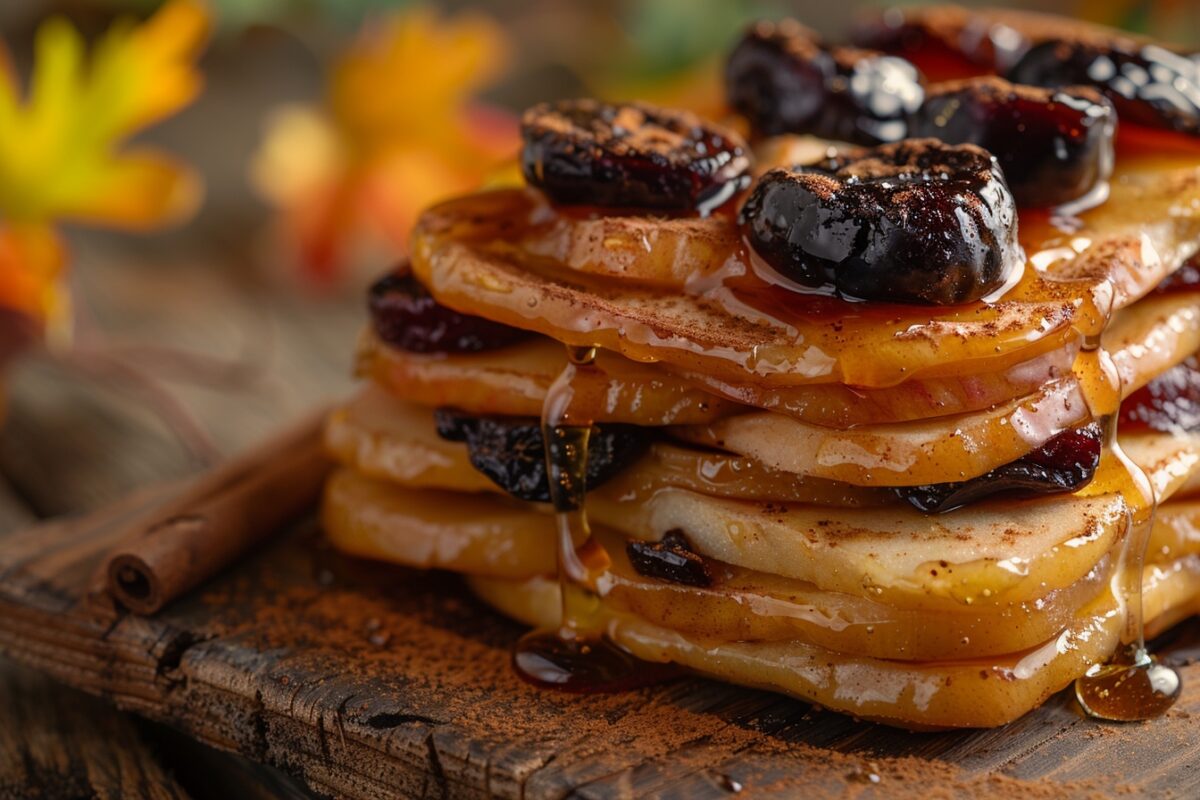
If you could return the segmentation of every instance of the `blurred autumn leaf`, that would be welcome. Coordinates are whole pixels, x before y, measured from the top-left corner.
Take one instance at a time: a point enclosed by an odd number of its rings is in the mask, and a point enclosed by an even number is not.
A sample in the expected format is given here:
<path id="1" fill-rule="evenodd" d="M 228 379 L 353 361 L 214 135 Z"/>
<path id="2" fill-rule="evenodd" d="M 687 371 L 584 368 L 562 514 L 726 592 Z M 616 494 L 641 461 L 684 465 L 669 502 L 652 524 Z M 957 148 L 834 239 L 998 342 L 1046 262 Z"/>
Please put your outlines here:
<path id="1" fill-rule="evenodd" d="M 55 17 L 40 26 L 35 40 L 34 65 L 27 95 L 22 97 L 19 80 L 6 59 L 0 77 L 0 305 L 42 321 L 63 322 L 67 300 L 60 286 L 65 257 L 56 224 L 66 221 L 136 230 L 148 229 L 182 219 L 195 209 L 202 189 L 198 176 L 169 156 L 145 147 L 125 145 L 130 136 L 188 105 L 201 89 L 202 78 L 193 65 L 210 27 L 209 11 L 196 0 L 172 0 L 144 23 L 118 22 L 95 44 L 89 60 L 81 34 L 66 21 Z"/>
<path id="2" fill-rule="evenodd" d="M 429 7 L 417 6 L 368 27 L 332 67 L 323 106 L 292 106 L 277 110 L 270 120 L 264 142 L 252 165 L 251 177 L 258 190 L 279 209 L 285 236 L 294 242 L 306 274 L 324 284 L 344 273 L 350 253 L 365 241 L 381 243 L 394 253 L 402 252 L 416 214 L 437 200 L 475 188 L 503 161 L 513 155 L 517 145 L 515 120 L 509 115 L 478 103 L 476 94 L 500 76 L 508 60 L 508 44 L 501 29 L 487 17 L 471 13 L 445 19 Z"/>

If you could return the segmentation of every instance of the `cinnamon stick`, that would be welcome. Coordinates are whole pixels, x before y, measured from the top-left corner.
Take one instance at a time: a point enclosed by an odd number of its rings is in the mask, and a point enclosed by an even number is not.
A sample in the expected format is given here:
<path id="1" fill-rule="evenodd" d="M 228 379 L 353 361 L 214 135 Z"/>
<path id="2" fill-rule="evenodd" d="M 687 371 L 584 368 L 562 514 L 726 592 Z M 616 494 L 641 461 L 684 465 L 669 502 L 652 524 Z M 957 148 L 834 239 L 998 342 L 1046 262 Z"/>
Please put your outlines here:
<path id="1" fill-rule="evenodd" d="M 178 496 L 142 519 L 107 558 L 103 571 L 109 594 L 122 605 L 138 614 L 153 614 L 174 599 L 202 583 L 314 504 L 330 466 L 321 442 L 322 413 L 207 474 Z"/>

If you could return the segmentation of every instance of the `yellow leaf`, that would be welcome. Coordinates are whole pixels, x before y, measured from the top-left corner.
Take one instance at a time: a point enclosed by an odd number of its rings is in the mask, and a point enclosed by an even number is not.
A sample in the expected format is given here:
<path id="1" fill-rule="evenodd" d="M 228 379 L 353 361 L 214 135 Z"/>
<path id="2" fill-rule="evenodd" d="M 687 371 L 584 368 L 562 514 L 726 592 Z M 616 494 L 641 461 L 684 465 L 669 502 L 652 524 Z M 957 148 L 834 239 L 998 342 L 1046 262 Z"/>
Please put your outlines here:
<path id="1" fill-rule="evenodd" d="M 120 145 L 139 130 L 182 108 L 196 96 L 203 82 L 193 63 L 206 37 L 211 20 L 204 6 L 194 0 L 172 0 L 143 24 L 117 23 L 103 36 L 87 59 L 82 37 L 67 21 L 57 17 L 41 25 L 36 36 L 34 70 L 27 99 L 22 97 L 12 72 L 0 72 L 0 218 L 29 223 L 66 219 L 141 229 L 173 220 L 192 207 L 199 187 L 195 176 L 163 156 L 143 152 L 121 155 Z"/>
<path id="2" fill-rule="evenodd" d="M 487 17 L 466 13 L 444 21 L 433 8 L 418 6 L 388 19 L 378 30 L 368 30 L 333 70 L 329 101 L 336 122 L 356 145 L 367 151 L 389 146 L 397 139 L 422 141 L 443 148 L 461 146 L 462 134 L 454 123 L 463 108 L 478 89 L 494 80 L 507 63 L 508 47 L 502 30 Z"/>
<path id="3" fill-rule="evenodd" d="M 393 253 L 403 252 L 412 223 L 425 205 L 477 186 L 517 149 L 517 126 L 513 116 L 477 104 L 476 93 L 494 80 L 506 66 L 509 46 L 500 26 L 482 15 L 466 13 L 446 18 L 428 6 L 413 6 L 368 29 L 332 69 L 326 103 L 322 108 L 286 108 L 271 116 L 265 139 L 251 166 L 251 178 L 260 192 L 279 208 L 281 227 L 294 242 L 309 276 L 321 281 L 331 281 L 351 254 L 363 251 L 362 244 L 381 244 Z"/>

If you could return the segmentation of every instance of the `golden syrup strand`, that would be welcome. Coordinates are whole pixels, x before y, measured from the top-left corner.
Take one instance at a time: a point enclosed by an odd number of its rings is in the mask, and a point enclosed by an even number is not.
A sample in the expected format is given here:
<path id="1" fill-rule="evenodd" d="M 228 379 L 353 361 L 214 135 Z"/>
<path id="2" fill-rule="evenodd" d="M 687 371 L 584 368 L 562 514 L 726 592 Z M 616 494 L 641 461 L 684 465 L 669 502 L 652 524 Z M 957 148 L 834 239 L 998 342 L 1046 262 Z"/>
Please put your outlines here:
<path id="1" fill-rule="evenodd" d="M 561 622 L 558 630 L 532 631 L 519 641 L 513 655 L 513 664 L 520 676 L 536 685 L 575 692 L 618 691 L 658 680 L 663 672 L 646 666 L 602 636 L 605 620 L 596 582 L 610 564 L 607 553 L 591 534 L 586 511 L 586 485 L 588 450 L 593 422 L 590 410 L 594 398 L 586 397 L 587 381 L 600 375 L 594 371 L 595 348 L 568 348 L 569 362 L 548 391 L 542 419 L 549 491 L 557 520 L 557 564 L 561 601 Z"/>
<path id="2" fill-rule="evenodd" d="M 1110 356 L 1099 347 L 1098 336 L 1087 336 L 1083 351 L 1079 357 L 1081 385 L 1092 413 L 1104 416 L 1105 444 L 1120 468 L 1115 489 L 1122 495 L 1127 507 L 1127 526 L 1117 567 L 1112 579 L 1112 590 L 1123 612 L 1123 642 L 1107 663 L 1095 665 L 1075 682 L 1076 695 L 1085 712 L 1095 718 L 1114 721 L 1133 721 L 1154 718 L 1166 712 L 1178 697 L 1181 686 L 1178 674 L 1170 668 L 1156 663 L 1145 648 L 1142 591 L 1143 566 L 1157 504 L 1152 484 L 1144 472 L 1124 454 L 1117 439 L 1119 411 L 1122 388 L 1119 376 Z"/>

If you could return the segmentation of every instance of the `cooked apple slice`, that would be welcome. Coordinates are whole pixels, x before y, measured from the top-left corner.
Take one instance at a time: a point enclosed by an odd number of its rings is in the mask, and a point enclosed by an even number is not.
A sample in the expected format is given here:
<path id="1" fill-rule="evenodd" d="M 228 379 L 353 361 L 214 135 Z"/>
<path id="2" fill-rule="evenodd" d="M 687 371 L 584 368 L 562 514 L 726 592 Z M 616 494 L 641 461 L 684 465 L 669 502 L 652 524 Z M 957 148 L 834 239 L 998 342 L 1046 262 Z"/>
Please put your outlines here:
<path id="1" fill-rule="evenodd" d="M 1200 291 L 1179 291 L 1168 294 L 1158 294 L 1147 297 L 1118 314 L 1103 338 L 1103 346 L 1111 354 L 1121 379 L 1125 397 L 1200 349 Z"/>
<path id="2" fill-rule="evenodd" d="M 1171 434 L 1151 432 L 1128 433 L 1120 435 L 1120 444 L 1125 453 L 1146 472 L 1154 489 L 1157 502 L 1162 503 L 1177 494 L 1186 494 L 1200 487 L 1200 431 L 1195 432 Z"/>
<path id="3" fill-rule="evenodd" d="M 810 582 L 822 590 L 842 592 L 904 608 L 960 609 L 964 606 L 1019 603 L 1081 580 L 1125 534 L 1126 506 L 1118 496 L 1083 498 L 1067 495 L 1022 502 L 984 503 L 946 515 L 928 516 L 907 507 L 848 510 L 714 498 L 678 489 L 663 489 L 641 504 L 623 504 L 608 497 L 603 486 L 589 496 L 588 510 L 593 520 L 637 539 L 658 540 L 671 530 L 682 530 L 702 555 L 742 567 Z"/>
<path id="4" fill-rule="evenodd" d="M 1051 382 L 1068 378 L 1077 348 L 1051 351 L 999 373 L 910 380 L 885 390 L 856 389 L 836 383 L 768 389 L 753 383 L 736 383 L 710 376 L 681 373 L 677 379 L 662 365 L 639 364 L 607 351 L 599 353 L 598 363 L 613 385 L 599 420 L 644 424 L 699 424 L 730 414 L 738 403 L 774 411 L 817 425 L 835 427 L 908 421 L 982 410 L 1030 395 Z M 384 345 L 371 332 L 364 332 L 359 342 L 359 371 L 399 397 L 429 406 L 452 405 L 480 414 L 539 415 L 547 388 L 566 364 L 565 348 L 545 338 L 482 354 L 433 355 L 410 353 Z M 1104 337 L 1104 345 L 1112 354 L 1127 393 L 1200 348 L 1200 311 L 1197 306 L 1199 292 L 1152 295 L 1118 314 Z"/>
<path id="5" fill-rule="evenodd" d="M 1030 272 L 1027 285 L 995 304 L 933 309 L 847 302 L 778 290 L 760 301 L 738 296 L 727 287 L 696 288 L 697 294 L 670 292 L 572 271 L 485 238 L 499 225 L 495 219 L 480 222 L 472 207 L 475 197 L 439 206 L 425 214 L 413 235 L 413 271 L 440 302 L 458 310 L 538 332 L 570 345 L 599 346 L 638 361 L 664 361 L 674 366 L 735 381 L 752 381 L 777 386 L 838 382 L 875 389 L 895 385 L 907 379 L 998 371 L 1078 340 L 1078 329 L 1102 329 L 1111 295 L 1100 281 L 1053 284 Z"/>
<path id="6" fill-rule="evenodd" d="M 820 590 L 813 584 L 711 561 L 707 564 L 714 581 L 708 586 L 693 586 L 639 575 L 627 558 L 624 538 L 604 530 L 597 533 L 613 564 L 600 582 L 606 606 L 630 613 L 655 625 L 712 641 L 802 641 L 845 653 L 900 660 L 937 660 L 1009 653 L 1036 646 L 1068 625 L 1079 609 L 1107 589 L 1114 558 L 1107 555 L 1079 581 L 1026 602 L 1010 604 L 980 604 L 937 612 L 938 625 L 929 625 L 929 611 L 897 608 L 861 596 Z"/>
<path id="7" fill-rule="evenodd" d="M 816 426 L 778 413 L 756 412 L 722 419 L 708 425 L 672 428 L 672 434 L 686 441 L 749 456 L 772 468 L 864 486 L 908 486 L 968 480 L 1024 456 L 1060 433 L 1089 420 L 1089 411 L 1076 382 L 1064 380 L 1049 384 L 1030 397 L 988 411 L 912 422 L 862 426 L 841 430 Z"/>
<path id="8" fill-rule="evenodd" d="M 422 568 L 443 568 L 465 573 L 514 578 L 553 572 L 556 566 L 554 515 L 535 511 L 536 506 L 511 504 L 496 495 L 472 494 L 425 489 L 407 489 L 396 484 L 367 478 L 349 469 L 338 469 L 329 477 L 322 506 L 322 527 L 335 548 L 349 554 Z"/>
<path id="9" fill-rule="evenodd" d="M 470 463 L 465 445 L 438 437 L 432 409 L 398 399 L 377 386 L 368 386 L 360 395 L 331 415 L 325 430 L 326 449 L 339 462 L 370 477 L 383 478 L 407 487 L 431 487 L 451 490 L 501 492 L 501 488 L 476 470 Z M 654 442 L 646 455 L 609 481 L 609 493 L 630 503 L 670 485 L 714 495 L 844 507 L 870 507 L 895 503 L 897 499 L 891 491 L 852 486 L 768 468 L 752 459 L 664 442 Z"/>
<path id="10" fill-rule="evenodd" d="M 326 422 L 324 437 L 325 448 L 338 462 L 351 466 L 367 476 L 388 479 L 409 487 L 427 487 L 468 491 L 496 491 L 498 487 L 471 465 L 465 448 L 460 444 L 446 441 L 438 436 L 430 409 L 396 400 L 378 387 L 368 386 L 345 406 L 332 412 Z"/>
<path id="11" fill-rule="evenodd" d="M 432 407 L 448 405 L 475 413 L 540 417 L 547 390 L 568 362 L 563 345 L 541 338 L 495 351 L 475 354 L 432 355 L 412 353 L 387 346 L 368 331 L 359 338 L 358 370 L 397 397 Z M 594 409 L 597 422 L 617 422 L 649 426 L 676 424 L 700 424 L 738 411 L 737 403 L 715 396 L 692 382 L 649 365 L 634 362 L 607 351 L 598 354 L 595 366 L 603 374 L 606 384 L 601 405 Z"/>
<path id="12" fill-rule="evenodd" d="M 920 728 L 994 727 L 1016 719 L 1082 674 L 1092 664 L 1104 660 L 1117 646 L 1125 616 L 1109 590 L 1085 607 L 1065 628 L 1035 648 L 1013 654 L 953 661 L 907 662 L 848 655 L 803 642 L 714 642 L 663 628 L 629 615 L 614 613 L 607 629 L 612 639 L 638 657 L 654 662 L 673 662 L 732 683 L 774 691 L 806 699 L 835 710 L 897 726 Z M 558 624 L 558 585 L 546 578 L 520 582 L 473 578 L 468 582 L 476 594 L 505 614 L 531 625 L 550 627 Z M 1154 588 L 1154 592 L 1166 591 L 1166 583 Z"/>
<path id="13" fill-rule="evenodd" d="M 1148 564 L 1164 564 L 1185 556 L 1200 555 L 1200 500 L 1184 498 L 1167 503 L 1159 507 L 1156 512 L 1153 529 L 1146 549 L 1146 560 Z"/>
<path id="14" fill-rule="evenodd" d="M 608 630 L 613 639 L 637 656 L 650 661 L 674 662 L 708 675 L 742 685 L 766 689 L 806 699 L 832 709 L 894 725 L 926 729 L 948 727 L 994 727 L 1016 719 L 1071 682 L 1094 663 L 1103 662 L 1119 643 L 1124 621 L 1122 608 L 1107 589 L 1077 614 L 1071 622 L 1037 646 L 1012 654 L 929 662 L 910 662 L 850 655 L 800 641 L 721 643 L 664 628 L 629 614 L 613 611 Z M 1145 570 L 1143 600 L 1149 633 L 1153 635 L 1196 611 L 1200 592 L 1200 557 L 1186 557 L 1165 568 L 1152 567 Z M 541 577 L 521 582 L 472 577 L 468 582 L 475 593 L 502 612 L 530 625 L 552 627 L 558 624 L 558 583 Z"/>

